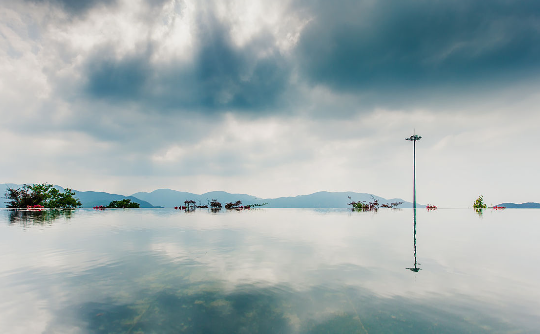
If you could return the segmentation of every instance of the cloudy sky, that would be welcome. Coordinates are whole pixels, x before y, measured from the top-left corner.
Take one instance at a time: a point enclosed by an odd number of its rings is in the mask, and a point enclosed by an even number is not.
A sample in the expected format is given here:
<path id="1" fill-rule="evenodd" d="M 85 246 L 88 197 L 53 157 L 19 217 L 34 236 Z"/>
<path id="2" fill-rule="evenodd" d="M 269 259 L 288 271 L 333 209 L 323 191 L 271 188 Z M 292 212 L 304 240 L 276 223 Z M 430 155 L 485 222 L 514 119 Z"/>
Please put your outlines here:
<path id="1" fill-rule="evenodd" d="M 164 188 L 200 193 L 215 190 L 246 193 L 261 197 L 291 196 L 319 191 L 354 191 L 412 200 L 412 143 L 403 140 L 415 132 L 424 138 L 417 143 L 417 185 L 419 202 L 448 207 L 467 207 L 481 193 L 487 203 L 540 201 L 540 157 L 537 146 L 540 141 L 540 3 L 536 0 L 408 0 L 273 1 L 147 0 L 1 0 L 0 15 L 0 183 L 52 183 L 81 190 L 95 190 L 127 194 Z"/>

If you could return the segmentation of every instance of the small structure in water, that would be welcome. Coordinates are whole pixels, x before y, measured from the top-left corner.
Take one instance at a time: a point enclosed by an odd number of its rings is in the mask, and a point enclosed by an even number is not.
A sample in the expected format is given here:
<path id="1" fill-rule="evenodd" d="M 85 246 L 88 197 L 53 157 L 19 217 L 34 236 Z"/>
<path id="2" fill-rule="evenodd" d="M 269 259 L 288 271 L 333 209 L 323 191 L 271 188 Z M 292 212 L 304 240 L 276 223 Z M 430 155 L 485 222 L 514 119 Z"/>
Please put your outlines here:
<path id="1" fill-rule="evenodd" d="M 212 199 L 210 203 L 210 207 L 211 211 L 216 212 L 221 210 L 222 209 L 222 205 L 221 203 L 216 200 L 218 199 Z"/>
<path id="2" fill-rule="evenodd" d="M 196 207 L 196 202 L 193 200 L 187 200 L 183 203 L 186 205 L 181 208 L 188 211 L 194 211 Z"/>

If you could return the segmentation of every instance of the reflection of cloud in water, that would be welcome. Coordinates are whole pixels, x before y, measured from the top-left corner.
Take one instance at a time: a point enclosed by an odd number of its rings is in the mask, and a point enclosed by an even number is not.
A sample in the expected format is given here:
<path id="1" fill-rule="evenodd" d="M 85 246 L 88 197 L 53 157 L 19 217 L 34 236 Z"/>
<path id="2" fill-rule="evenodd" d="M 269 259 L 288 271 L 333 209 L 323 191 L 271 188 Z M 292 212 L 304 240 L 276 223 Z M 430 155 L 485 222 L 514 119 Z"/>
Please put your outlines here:
<path id="1" fill-rule="evenodd" d="M 357 274 L 362 271 L 364 279 L 379 281 L 374 277 L 367 277 L 372 268 L 381 268 L 379 261 L 380 257 L 398 253 L 399 241 L 387 249 L 373 240 L 380 227 L 373 224 L 366 225 L 363 221 L 361 233 L 351 234 L 351 230 L 358 232 L 358 221 L 347 220 L 348 213 L 340 212 L 335 214 L 345 220 L 327 226 L 328 216 L 305 210 L 291 210 L 285 213 L 287 217 L 276 217 L 272 214 L 262 212 L 262 221 L 253 221 L 253 213 L 227 220 L 225 225 L 221 222 L 205 221 L 205 225 L 182 225 L 183 233 L 178 235 L 173 242 L 163 240 L 149 246 L 151 250 L 173 262 L 194 261 L 205 268 L 212 277 L 218 280 L 227 282 L 233 286 L 246 283 L 270 284 L 288 283 L 299 289 L 305 289 L 314 284 L 322 283 L 328 280 L 335 280 L 348 284 L 366 284 L 366 280 L 358 282 Z M 400 261 L 396 260 L 395 268 L 400 267 Z M 404 225 L 403 231 L 409 231 Z M 346 273 L 340 270 L 347 268 Z M 394 231 L 389 234 L 399 233 Z"/>
<path id="2" fill-rule="evenodd" d="M 168 289 L 139 292 L 130 303 L 115 303 L 112 299 L 102 303 L 90 302 L 76 305 L 60 313 L 67 316 L 52 321 L 48 332 L 65 331 L 84 324 L 86 330 L 95 333 L 129 333 L 146 332 L 173 333 L 183 332 L 188 333 L 362 333 L 384 332 L 395 333 L 426 332 L 449 333 L 463 332 L 510 331 L 515 328 L 504 321 L 484 314 L 470 313 L 465 309 L 458 312 L 432 307 L 432 305 L 444 305 L 455 309 L 460 304 L 458 300 L 436 299 L 419 301 L 402 298 L 381 298 L 360 289 L 332 287 L 314 287 L 305 292 L 295 293 L 283 286 L 260 288 L 242 286 L 225 294 L 222 290 L 189 289 L 185 290 L 174 290 Z"/>
<path id="3" fill-rule="evenodd" d="M 528 268 L 530 274 L 511 277 L 500 268 L 517 254 L 527 254 L 528 259 L 538 258 L 535 252 L 523 252 L 520 245 L 535 246 L 533 221 L 527 225 L 512 225 L 512 235 L 491 216 L 479 221 L 471 211 L 475 224 L 451 212 L 430 221 L 419 220 L 419 254 L 424 270 L 417 274 L 402 269 L 411 265 L 412 245 L 411 211 L 381 212 L 374 216 L 341 212 L 322 214 L 306 210 L 274 210 L 212 215 L 202 211 L 188 215 L 173 211 L 155 210 L 95 212 L 82 210 L 69 224 L 58 224 L 46 229 L 18 229 L 0 223 L 0 262 L 5 266 L 0 273 L 1 293 L 17 303 L 0 303 L 0 331 L 15 332 L 31 319 L 33 328 L 48 326 L 49 332 L 98 332 L 102 325 L 105 332 L 126 332 L 125 324 L 132 324 L 135 333 L 139 322 L 147 331 L 158 326 L 158 332 L 179 332 L 173 313 L 183 320 L 186 332 L 198 332 L 204 323 L 190 324 L 189 319 L 206 322 L 221 322 L 227 313 L 232 318 L 225 329 L 265 331 L 256 326 L 257 321 L 265 322 L 264 316 L 242 310 L 235 296 L 260 300 L 251 307 L 265 310 L 265 304 L 272 304 L 273 318 L 283 332 L 323 332 L 341 322 L 343 331 L 351 330 L 360 319 L 368 331 L 392 325 L 392 332 L 398 332 L 400 322 L 408 333 L 416 326 L 427 331 L 481 331 L 481 326 L 503 331 L 507 328 L 485 315 L 490 314 L 520 328 L 534 328 L 537 322 L 529 326 L 538 309 L 535 269 L 513 261 L 519 273 Z M 499 242 L 513 237 L 513 249 L 499 250 Z M 522 282 L 520 290 L 516 290 L 516 282 Z M 169 322 L 172 327 L 159 327 Z M 216 329 L 208 325 L 208 333 Z M 489 269 L 489 276 L 481 275 Z M 485 234 L 488 225 L 491 233 Z"/>

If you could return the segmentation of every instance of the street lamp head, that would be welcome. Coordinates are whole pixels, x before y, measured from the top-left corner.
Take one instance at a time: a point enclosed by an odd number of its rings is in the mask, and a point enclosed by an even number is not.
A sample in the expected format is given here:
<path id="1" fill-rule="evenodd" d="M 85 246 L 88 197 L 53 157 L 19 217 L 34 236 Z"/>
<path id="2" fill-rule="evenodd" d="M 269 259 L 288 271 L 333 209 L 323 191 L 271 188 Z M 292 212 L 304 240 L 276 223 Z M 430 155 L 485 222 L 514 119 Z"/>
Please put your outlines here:
<path id="1" fill-rule="evenodd" d="M 404 140 L 415 141 L 419 140 L 423 137 L 417 135 L 413 135 L 409 137 Z"/>

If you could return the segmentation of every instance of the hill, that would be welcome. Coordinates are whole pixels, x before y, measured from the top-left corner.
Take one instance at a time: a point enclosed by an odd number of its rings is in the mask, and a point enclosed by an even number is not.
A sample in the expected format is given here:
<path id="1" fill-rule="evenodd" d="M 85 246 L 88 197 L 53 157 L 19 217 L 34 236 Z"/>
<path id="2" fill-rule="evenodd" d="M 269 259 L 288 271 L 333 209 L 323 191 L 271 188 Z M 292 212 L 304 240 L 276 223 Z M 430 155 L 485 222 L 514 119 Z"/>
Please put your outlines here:
<path id="1" fill-rule="evenodd" d="M 82 204 L 82 208 L 89 208 L 102 205 L 104 206 L 108 205 L 112 201 L 118 201 L 124 199 L 130 199 L 131 201 L 139 204 L 141 208 L 155 208 L 160 206 L 155 206 L 148 202 L 140 199 L 133 196 L 128 196 L 117 194 L 112 194 L 104 192 L 84 191 L 80 191 L 74 190 L 76 198 L 78 197 Z"/>
<path id="2" fill-rule="evenodd" d="M 540 203 L 531 202 L 527 202 L 525 203 L 520 204 L 512 203 L 503 203 L 496 205 L 499 206 L 503 206 L 507 208 L 540 208 Z"/>
<path id="3" fill-rule="evenodd" d="M 242 201 L 242 203 L 247 204 L 261 203 L 261 199 L 254 196 L 243 194 L 232 194 L 221 191 L 208 192 L 201 195 L 187 192 L 183 192 L 169 189 L 159 189 L 151 192 L 139 192 L 132 195 L 133 196 L 139 198 L 155 205 L 166 207 L 172 207 L 184 205 L 184 201 L 189 200 L 194 200 L 198 205 L 200 204 L 204 205 L 209 203 L 209 200 L 216 199 L 222 203 L 234 202 L 238 200 Z"/>

